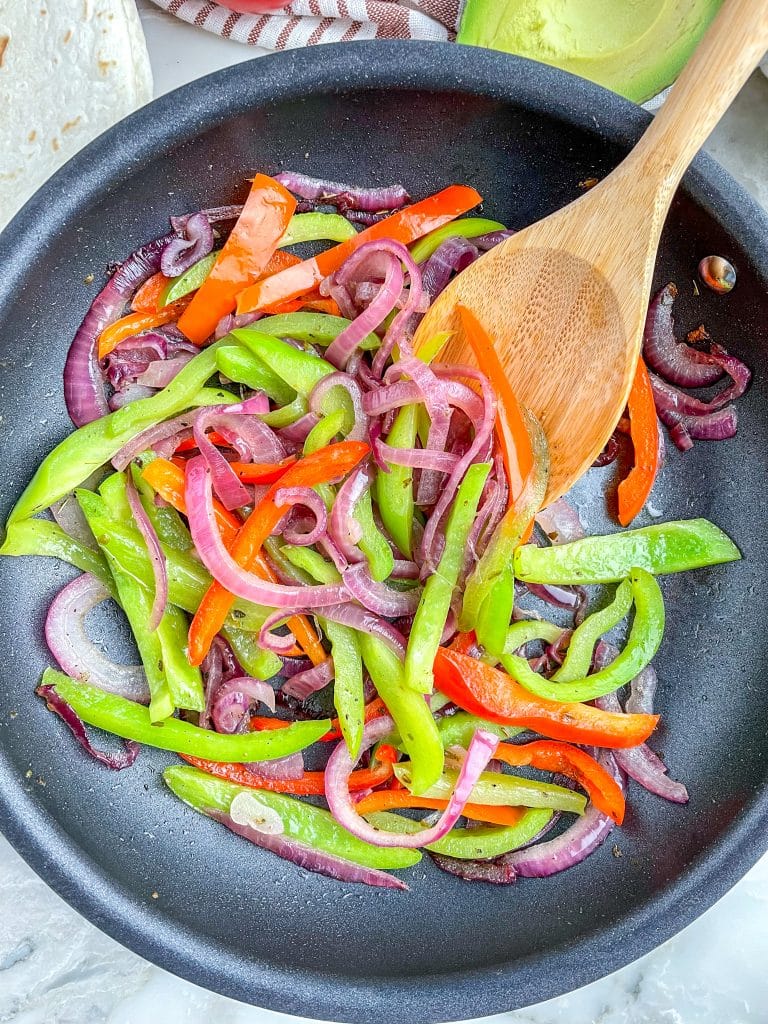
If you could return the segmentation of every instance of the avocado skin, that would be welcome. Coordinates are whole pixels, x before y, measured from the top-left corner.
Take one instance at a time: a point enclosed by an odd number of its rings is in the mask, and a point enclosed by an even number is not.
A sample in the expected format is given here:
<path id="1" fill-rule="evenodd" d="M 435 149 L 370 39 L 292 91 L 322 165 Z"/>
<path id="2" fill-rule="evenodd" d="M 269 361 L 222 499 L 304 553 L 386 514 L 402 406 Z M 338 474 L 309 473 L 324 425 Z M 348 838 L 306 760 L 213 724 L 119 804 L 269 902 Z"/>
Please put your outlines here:
<path id="1" fill-rule="evenodd" d="M 467 0 L 457 38 L 459 43 L 501 50 L 553 65 L 602 85 L 640 104 L 659 93 L 676 79 L 720 7 L 723 0 L 662 0 L 655 19 L 645 32 L 638 35 L 631 30 L 619 48 L 600 52 L 601 25 L 605 19 L 606 0 L 495 0 Z M 584 49 L 579 53 L 578 40 L 563 26 L 563 38 L 557 41 L 558 21 L 555 12 L 559 8 L 577 8 L 583 20 L 585 3 L 594 7 L 594 22 Z M 612 19 L 621 19 L 632 0 L 613 0 L 609 8 Z M 611 24 L 611 35 L 615 38 L 619 33 L 615 20 Z"/>

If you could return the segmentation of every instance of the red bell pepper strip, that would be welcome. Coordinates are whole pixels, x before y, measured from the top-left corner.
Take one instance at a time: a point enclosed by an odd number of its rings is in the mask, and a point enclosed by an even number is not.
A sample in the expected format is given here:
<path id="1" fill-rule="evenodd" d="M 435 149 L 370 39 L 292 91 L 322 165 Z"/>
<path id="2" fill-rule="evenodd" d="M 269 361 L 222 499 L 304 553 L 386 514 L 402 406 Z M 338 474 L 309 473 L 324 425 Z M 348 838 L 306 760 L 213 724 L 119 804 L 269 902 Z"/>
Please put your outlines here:
<path id="1" fill-rule="evenodd" d="M 238 313 L 261 310 L 270 305 L 296 298 L 317 288 L 322 280 L 339 268 L 355 250 L 368 241 L 385 238 L 397 240 L 407 245 L 433 230 L 444 225 L 482 202 L 482 197 L 471 187 L 460 185 L 453 185 L 419 202 L 404 208 L 365 229 L 355 236 L 287 270 L 258 282 L 240 293 L 237 306 Z"/>
<path id="2" fill-rule="evenodd" d="M 182 754 L 184 760 L 207 773 L 242 786 L 299 796 L 323 796 L 325 792 L 325 773 L 321 771 L 306 771 L 299 779 L 278 779 L 259 776 L 257 771 L 252 771 L 241 764 L 211 761 Z M 362 769 L 352 772 L 349 778 L 349 791 L 361 791 L 378 786 L 388 781 L 393 776 L 392 763 L 376 763 L 368 769 Z M 290 722 L 283 722 L 282 726 L 289 726 Z"/>
<path id="3" fill-rule="evenodd" d="M 186 300 L 182 299 L 154 313 L 131 313 L 119 319 L 104 329 L 98 340 L 98 358 L 102 359 L 110 353 L 121 341 L 154 327 L 161 326 L 176 320 L 186 305 Z"/>
<path id="4" fill-rule="evenodd" d="M 244 463 L 235 462 L 230 463 L 230 467 L 242 482 L 250 484 L 258 484 L 273 483 L 281 479 L 287 470 L 297 462 L 296 456 L 290 456 L 276 464 Z"/>
<path id="5" fill-rule="evenodd" d="M 628 748 L 644 743 L 654 730 L 659 719 L 658 715 L 626 714 L 605 712 L 586 704 L 552 701 L 538 697 L 526 690 L 507 674 L 464 654 L 440 647 L 434 665 L 435 686 L 464 710 L 498 723 L 525 727 L 552 738 L 572 742 L 609 748 Z"/>
<path id="6" fill-rule="evenodd" d="M 208 276 L 196 293 L 178 323 L 179 329 L 195 344 L 202 345 L 211 335 L 220 319 L 234 310 L 238 293 L 257 280 L 273 255 L 296 207 L 296 200 L 281 184 L 266 175 L 256 174 L 242 212 Z"/>
<path id="7" fill-rule="evenodd" d="M 380 717 L 389 713 L 387 707 L 382 699 L 377 697 L 366 705 L 364 711 L 364 722 L 366 724 L 375 718 Z M 342 735 L 338 718 L 332 720 L 332 729 L 320 738 L 320 742 L 328 742 L 341 739 Z"/>
<path id="8" fill-rule="evenodd" d="M 162 293 L 170 280 L 161 271 L 153 275 L 138 289 L 131 303 L 131 309 L 136 312 L 154 313 L 160 311 L 159 300 Z"/>
<path id="9" fill-rule="evenodd" d="M 494 758 L 513 767 L 530 766 L 541 770 L 557 772 L 575 780 L 585 789 L 594 805 L 621 826 L 625 811 L 625 799 L 621 788 L 607 771 L 593 758 L 583 750 L 562 742 L 543 740 L 520 745 L 500 743 Z"/>
<path id="10" fill-rule="evenodd" d="M 510 503 L 514 503 L 520 495 L 533 466 L 533 452 L 530 437 L 520 405 L 497 353 L 492 339 L 472 310 L 460 304 L 456 307 L 466 340 L 472 350 L 479 368 L 488 379 L 499 401 L 501 414 L 496 418 L 496 432 L 510 487 Z"/>
<path id="11" fill-rule="evenodd" d="M 288 468 L 254 509 L 239 531 L 230 549 L 233 559 L 246 570 L 254 569 L 263 541 L 270 536 L 282 517 L 285 506 L 278 506 L 274 498 L 279 488 L 293 486 L 314 486 L 343 478 L 369 453 L 369 446 L 363 442 L 345 441 L 325 447 L 307 456 Z M 194 665 L 199 665 L 206 655 L 214 638 L 221 628 L 234 600 L 234 596 L 215 580 L 209 588 L 192 620 L 189 633 L 189 660 Z"/>
<path id="12" fill-rule="evenodd" d="M 448 799 L 421 797 L 415 796 L 405 789 L 382 789 L 367 795 L 355 804 L 357 813 L 363 816 L 380 811 L 415 808 L 437 810 L 443 811 L 448 806 Z M 463 817 L 477 821 L 505 826 L 515 826 L 525 813 L 525 809 L 516 807 L 483 805 L 474 803 L 466 803 L 462 812 Z"/>
<path id="13" fill-rule="evenodd" d="M 184 489 L 184 469 L 162 458 L 157 458 L 147 465 L 141 475 L 160 496 L 180 512 L 186 515 L 186 505 Z M 316 665 L 328 657 L 315 631 L 306 616 L 295 616 L 287 620 L 287 624 L 300 647 Z M 214 499 L 214 510 L 218 526 L 225 544 L 234 544 L 242 523 L 240 519 L 221 504 L 218 499 Z M 277 579 L 270 565 L 260 554 L 254 565 L 254 571 L 264 579 L 276 583 Z"/>
<path id="14" fill-rule="evenodd" d="M 630 434 L 634 450 L 633 466 L 628 475 L 618 486 L 618 516 L 621 526 L 627 526 L 639 514 L 649 497 L 657 475 L 660 461 L 658 420 L 649 376 L 644 361 L 640 357 L 628 401 Z"/>
<path id="15" fill-rule="evenodd" d="M 298 298 L 265 306 L 262 311 L 271 315 L 280 315 L 308 309 L 335 316 L 340 316 L 341 312 L 337 303 L 331 298 L 322 297 L 317 291 Z"/>

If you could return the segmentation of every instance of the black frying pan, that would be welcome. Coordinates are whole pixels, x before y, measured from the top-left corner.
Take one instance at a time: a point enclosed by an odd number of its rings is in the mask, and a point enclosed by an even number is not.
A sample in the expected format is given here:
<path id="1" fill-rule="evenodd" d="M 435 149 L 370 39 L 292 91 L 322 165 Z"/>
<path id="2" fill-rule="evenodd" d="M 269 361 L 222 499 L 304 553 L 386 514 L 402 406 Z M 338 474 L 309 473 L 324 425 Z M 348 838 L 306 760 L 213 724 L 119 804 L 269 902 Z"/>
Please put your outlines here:
<path id="1" fill-rule="evenodd" d="M 586 864 L 550 880 L 525 880 L 510 888 L 464 884 L 425 864 L 411 871 L 409 894 L 345 887 L 259 852 L 177 802 L 158 779 L 170 756 L 144 749 L 134 769 L 116 775 L 87 760 L 32 691 L 49 657 L 42 639 L 43 610 L 71 572 L 44 559 L 3 560 L 0 599 L 0 800 L 4 832 L 33 867 L 82 913 L 121 942 L 173 972 L 238 999 L 311 1017 L 360 1022 L 420 1022 L 473 1017 L 530 1004 L 591 981 L 641 955 L 691 921 L 736 882 L 764 850 L 768 810 L 767 690 L 763 654 L 768 608 L 763 598 L 768 550 L 764 493 L 768 327 L 768 219 L 711 159 L 699 157 L 670 213 L 655 283 L 675 279 L 680 287 L 679 322 L 689 329 L 705 319 L 713 335 L 752 365 L 755 385 L 739 406 L 741 429 L 733 442 L 700 444 L 688 455 L 672 452 L 652 503 L 668 517 L 707 515 L 729 532 L 745 552 L 743 563 L 663 580 L 670 621 L 658 660 L 663 724 L 656 741 L 675 774 L 687 781 L 693 798 L 685 809 L 633 789 L 627 823 Z M 578 182 L 610 171 L 649 121 L 646 113 L 604 90 L 547 67 L 491 52 L 432 44 L 379 42 L 315 48 L 241 64 L 166 96 L 114 128 L 72 161 L 29 203 L 0 239 L 0 408 L 3 444 L 1 498 L 3 517 L 42 455 L 70 430 L 61 395 L 61 370 L 69 341 L 109 262 L 165 230 L 169 214 L 242 198 L 249 173 L 289 167 L 366 184 L 401 180 L 418 197 L 457 180 L 474 184 L 487 198 L 486 213 L 516 227 L 541 217 L 578 195 Z M 739 284 L 730 297 L 693 296 L 692 276 L 700 256 L 721 253 L 738 266 Z M 613 470 L 592 471 L 580 486 L 580 499 L 591 497 L 591 527 L 605 526 L 601 491 Z"/>

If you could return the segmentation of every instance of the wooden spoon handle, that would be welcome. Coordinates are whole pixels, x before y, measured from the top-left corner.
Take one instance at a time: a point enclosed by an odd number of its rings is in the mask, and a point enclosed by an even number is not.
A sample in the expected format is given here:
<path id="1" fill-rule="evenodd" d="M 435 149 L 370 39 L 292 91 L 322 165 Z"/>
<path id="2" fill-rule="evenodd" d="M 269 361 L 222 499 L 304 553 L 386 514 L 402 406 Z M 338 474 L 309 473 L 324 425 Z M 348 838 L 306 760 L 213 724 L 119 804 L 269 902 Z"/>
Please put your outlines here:
<path id="1" fill-rule="evenodd" d="M 666 208 L 686 169 L 751 73 L 768 50 L 768 0 L 725 0 L 724 4 L 679 78 L 659 113 L 628 161 L 633 163 L 637 183 L 644 181 L 649 194 L 656 193 L 657 204 Z"/>

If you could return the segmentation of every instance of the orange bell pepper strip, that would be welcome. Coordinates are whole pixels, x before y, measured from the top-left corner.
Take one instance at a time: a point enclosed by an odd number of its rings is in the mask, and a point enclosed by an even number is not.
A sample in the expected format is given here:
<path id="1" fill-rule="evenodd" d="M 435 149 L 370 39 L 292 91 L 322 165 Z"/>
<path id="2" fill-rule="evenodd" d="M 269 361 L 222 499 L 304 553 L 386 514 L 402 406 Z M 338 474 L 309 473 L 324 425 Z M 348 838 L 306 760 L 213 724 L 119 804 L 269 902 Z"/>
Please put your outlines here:
<path id="1" fill-rule="evenodd" d="M 276 779 L 264 777 L 240 764 L 210 761 L 187 755 L 181 755 L 185 761 L 207 773 L 245 787 L 300 796 L 323 796 L 325 792 L 325 773 L 321 771 L 306 771 L 299 779 Z M 393 773 L 391 762 L 375 763 L 371 768 L 358 770 L 351 773 L 349 780 L 349 789 L 354 792 L 372 788 L 388 781 Z M 289 726 L 291 722 L 283 722 L 282 726 Z"/>
<path id="2" fill-rule="evenodd" d="M 178 511 L 186 516 L 186 504 L 184 490 L 184 469 L 164 459 L 158 458 L 149 463 L 145 468 L 142 475 L 158 494 Z M 327 656 L 315 631 L 306 616 L 296 616 L 287 620 L 287 624 L 298 644 L 315 665 L 321 663 Z M 241 520 L 215 499 L 214 510 L 217 523 L 225 544 L 230 545 L 235 543 L 238 531 L 242 524 Z M 276 583 L 277 579 L 270 565 L 263 557 L 259 555 L 254 566 L 254 571 L 264 579 Z"/>
<path id="3" fill-rule="evenodd" d="M 244 463 L 234 462 L 229 466 L 243 483 L 260 484 L 273 483 L 281 479 L 287 470 L 297 462 L 296 456 L 290 456 L 276 464 Z"/>
<path id="4" fill-rule="evenodd" d="M 285 486 L 312 486 L 344 478 L 371 450 L 365 442 L 345 441 L 322 448 L 300 460 L 286 470 L 282 477 L 273 485 L 242 526 L 229 551 L 233 559 L 246 570 L 251 570 L 256 564 L 262 543 L 270 536 L 282 517 L 284 507 L 277 505 L 275 498 L 278 488 Z M 207 653 L 214 638 L 221 628 L 234 600 L 234 596 L 215 580 L 209 588 L 192 620 L 189 633 L 189 657 L 192 664 L 199 665 Z"/>
<path id="5" fill-rule="evenodd" d="M 190 437 L 180 443 L 175 450 L 175 453 L 181 453 L 196 450 L 197 446 L 194 437 Z M 217 431 L 212 431 L 207 434 L 209 440 L 215 445 L 219 447 L 230 447 L 229 442 L 221 435 Z"/>
<path id="6" fill-rule="evenodd" d="M 211 335 L 220 319 L 234 310 L 238 293 L 255 282 L 268 264 L 295 210 L 296 200 L 281 184 L 266 175 L 256 174 L 242 212 L 208 276 L 194 296 L 178 324 L 180 330 L 195 344 L 202 345 Z"/>
<path id="7" fill-rule="evenodd" d="M 513 767 L 528 766 L 541 770 L 557 772 L 573 779 L 586 790 L 592 802 L 598 809 L 612 818 L 618 825 L 622 824 L 625 812 L 625 799 L 621 788 L 607 771 L 593 758 L 583 750 L 562 742 L 543 740 L 520 745 L 501 743 L 494 755 L 495 759 Z"/>
<path id="8" fill-rule="evenodd" d="M 315 292 L 309 295 L 263 307 L 263 312 L 272 315 L 280 315 L 307 309 L 335 316 L 340 316 L 341 312 L 337 303 L 331 298 L 326 298 Z"/>
<path id="9" fill-rule="evenodd" d="M 445 648 L 439 648 L 434 664 L 435 687 L 468 712 L 501 724 L 522 726 L 554 739 L 609 748 L 626 748 L 636 746 L 646 741 L 658 723 L 659 715 L 613 713 L 602 711 L 586 704 L 545 700 L 529 692 L 507 674 L 467 655 Z"/>
<path id="10" fill-rule="evenodd" d="M 518 498 L 533 466 L 533 453 L 530 436 L 524 420 L 522 409 L 509 381 L 507 374 L 500 360 L 492 339 L 472 310 L 460 304 L 456 307 L 465 338 L 475 357 L 478 367 L 488 379 L 499 402 L 499 413 L 496 420 L 496 433 L 509 483 L 511 504 Z"/>
<path id="11" fill-rule="evenodd" d="M 119 319 L 104 329 L 98 338 L 98 358 L 103 360 L 121 341 L 154 327 L 161 326 L 176 320 L 185 308 L 187 300 L 180 301 L 167 306 L 155 313 L 148 313 L 142 312 L 129 314 Z"/>
<path id="12" fill-rule="evenodd" d="M 358 814 L 362 816 L 380 811 L 415 808 L 444 811 L 448 804 L 447 799 L 414 796 L 406 790 L 385 789 L 368 794 L 356 803 L 355 808 Z M 519 822 L 525 812 L 523 808 L 466 803 L 462 812 L 464 817 L 477 821 L 505 826 L 514 826 Z"/>
<path id="13" fill-rule="evenodd" d="M 628 404 L 630 434 L 634 450 L 633 466 L 626 478 L 618 485 L 618 516 L 621 526 L 627 526 L 639 514 L 649 497 L 658 472 L 660 460 L 658 420 L 649 376 L 644 361 L 639 358 Z"/>
<path id="14" fill-rule="evenodd" d="M 243 290 L 238 297 L 237 312 L 244 313 L 263 309 L 267 306 L 299 297 L 317 288 L 323 279 L 338 269 L 353 252 L 366 242 L 383 238 L 394 239 L 407 245 L 433 230 L 444 225 L 482 202 L 482 197 L 471 187 L 460 185 L 453 185 L 419 202 L 400 210 L 365 229 L 356 235 L 287 270 L 258 282 Z"/>
<path id="15" fill-rule="evenodd" d="M 131 303 L 131 309 L 136 312 L 155 313 L 161 308 L 158 303 L 163 291 L 170 280 L 161 271 L 153 275 L 138 289 Z"/>

